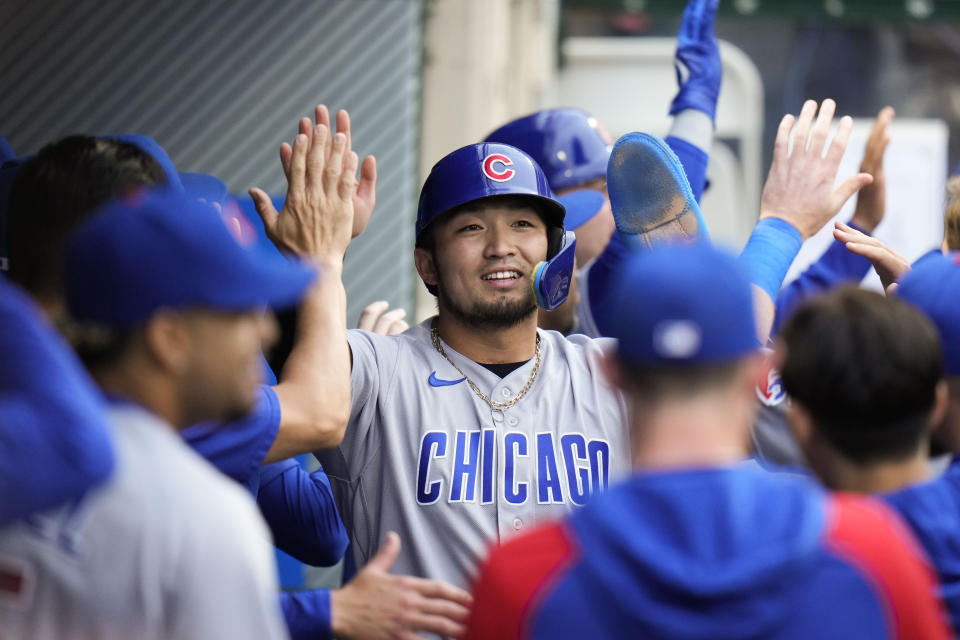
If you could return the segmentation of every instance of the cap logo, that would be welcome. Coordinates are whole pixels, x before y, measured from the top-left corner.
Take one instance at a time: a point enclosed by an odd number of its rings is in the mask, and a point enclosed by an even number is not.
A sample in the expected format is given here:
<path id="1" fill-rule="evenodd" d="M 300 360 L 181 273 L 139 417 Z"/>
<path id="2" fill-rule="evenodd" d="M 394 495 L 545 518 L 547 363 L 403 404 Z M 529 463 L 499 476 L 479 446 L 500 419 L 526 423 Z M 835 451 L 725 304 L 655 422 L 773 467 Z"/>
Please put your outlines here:
<path id="1" fill-rule="evenodd" d="M 782 403 L 786 398 L 786 393 L 783 387 L 779 372 L 774 366 L 769 366 L 757 384 L 756 391 L 758 397 L 765 406 L 776 406 Z"/>
<path id="2" fill-rule="evenodd" d="M 702 335 L 699 325 L 689 320 L 670 320 L 661 322 L 654 328 L 653 337 L 653 347 L 656 353 L 662 357 L 673 359 L 685 359 L 696 355 L 700 348 L 702 341 Z"/>
<path id="3" fill-rule="evenodd" d="M 512 179 L 517 172 L 513 169 L 508 168 L 515 163 L 510 158 L 502 154 L 495 153 L 489 155 L 483 160 L 482 169 L 485 175 L 490 179 L 499 182 L 504 182 Z"/>

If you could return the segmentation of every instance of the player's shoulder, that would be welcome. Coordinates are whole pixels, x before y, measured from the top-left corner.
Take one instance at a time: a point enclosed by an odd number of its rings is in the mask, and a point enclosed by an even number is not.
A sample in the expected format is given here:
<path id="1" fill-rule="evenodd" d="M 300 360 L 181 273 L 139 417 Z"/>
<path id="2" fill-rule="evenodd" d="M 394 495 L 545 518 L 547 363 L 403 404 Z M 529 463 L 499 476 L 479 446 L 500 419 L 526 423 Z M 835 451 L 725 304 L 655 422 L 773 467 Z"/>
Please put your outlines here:
<path id="1" fill-rule="evenodd" d="M 394 358 L 398 354 L 404 351 L 412 351 L 424 350 L 432 347 L 430 332 L 432 317 L 419 324 L 411 326 L 401 334 L 393 335 L 383 335 L 360 329 L 348 329 L 347 336 L 351 349 L 355 354 L 359 351 L 362 355 L 368 353 L 381 358 Z"/>
<path id="2" fill-rule="evenodd" d="M 208 523 L 230 521 L 246 522 L 250 513 L 255 511 L 251 496 L 238 485 L 219 472 L 208 462 L 193 451 L 172 427 L 143 409 L 132 405 L 111 406 L 110 419 L 118 446 L 123 452 L 125 481 L 134 490 L 149 496 L 151 510 L 166 512 L 162 517 L 171 517 L 177 520 Z"/>
<path id="3" fill-rule="evenodd" d="M 522 638 L 525 619 L 536 597 L 549 588 L 560 575 L 574 563 L 577 557 L 577 548 L 573 532 L 562 521 L 543 525 L 519 535 L 492 549 L 482 566 L 473 590 L 475 604 L 467 638 Z"/>
<path id="4" fill-rule="evenodd" d="M 909 581 L 911 575 L 915 581 L 931 579 L 932 571 L 925 556 L 915 538 L 890 506 L 873 497 L 839 492 L 829 495 L 826 502 L 827 520 L 823 538 L 823 546 L 827 551 L 864 571 L 887 590 L 897 590 L 897 586 Z"/>
<path id="5" fill-rule="evenodd" d="M 545 350 L 561 354 L 568 360 L 590 360 L 612 351 L 616 345 L 616 340 L 612 338 L 596 338 L 581 334 L 574 334 L 566 335 L 553 330 L 537 329 L 541 342 Z"/>

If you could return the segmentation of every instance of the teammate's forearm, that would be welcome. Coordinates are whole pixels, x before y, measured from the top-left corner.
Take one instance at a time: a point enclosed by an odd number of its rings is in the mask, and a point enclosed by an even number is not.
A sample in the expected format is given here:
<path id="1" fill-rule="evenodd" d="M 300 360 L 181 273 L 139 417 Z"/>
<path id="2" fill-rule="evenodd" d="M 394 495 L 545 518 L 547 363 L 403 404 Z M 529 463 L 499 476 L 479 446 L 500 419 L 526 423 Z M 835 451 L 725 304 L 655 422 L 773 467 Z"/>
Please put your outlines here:
<path id="1" fill-rule="evenodd" d="M 709 153 L 713 140 L 714 129 L 713 122 L 709 115 L 699 110 L 691 108 L 677 113 L 673 120 L 668 136 L 677 137 L 695 146 L 706 153 Z"/>
<path id="2" fill-rule="evenodd" d="M 346 330 L 346 296 L 342 281 L 342 259 L 334 257 L 317 261 L 319 276 L 299 310 L 297 337 L 294 347 L 284 367 L 276 390 L 281 406 L 281 426 L 277 439 L 267 455 L 266 463 L 310 451 L 337 446 L 342 438 L 350 412 L 350 358 Z"/>

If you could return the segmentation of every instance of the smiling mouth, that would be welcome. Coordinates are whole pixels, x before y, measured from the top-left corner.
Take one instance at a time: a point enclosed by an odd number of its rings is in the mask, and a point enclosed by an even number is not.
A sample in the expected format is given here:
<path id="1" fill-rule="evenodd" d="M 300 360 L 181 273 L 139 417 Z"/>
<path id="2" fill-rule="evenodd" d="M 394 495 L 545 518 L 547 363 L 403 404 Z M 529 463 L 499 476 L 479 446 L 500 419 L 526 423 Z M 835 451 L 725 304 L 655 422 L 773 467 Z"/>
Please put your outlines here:
<path id="1" fill-rule="evenodd" d="M 498 271 L 489 273 L 482 276 L 482 280 L 493 281 L 514 280 L 522 277 L 520 272 L 512 270 L 506 270 L 502 271 Z"/>

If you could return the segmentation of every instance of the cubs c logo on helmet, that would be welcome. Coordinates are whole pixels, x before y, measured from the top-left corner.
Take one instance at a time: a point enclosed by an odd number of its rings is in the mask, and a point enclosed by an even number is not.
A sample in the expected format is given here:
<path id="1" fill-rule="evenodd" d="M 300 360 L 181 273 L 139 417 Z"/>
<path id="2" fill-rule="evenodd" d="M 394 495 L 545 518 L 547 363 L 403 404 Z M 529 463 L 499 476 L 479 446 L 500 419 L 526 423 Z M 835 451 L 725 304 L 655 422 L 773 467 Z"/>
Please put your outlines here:
<path id="1" fill-rule="evenodd" d="M 515 163 L 510 158 L 502 154 L 496 153 L 488 155 L 483 161 L 482 168 L 485 175 L 490 179 L 499 182 L 504 182 L 509 180 L 516 174 L 515 170 L 508 168 Z"/>

